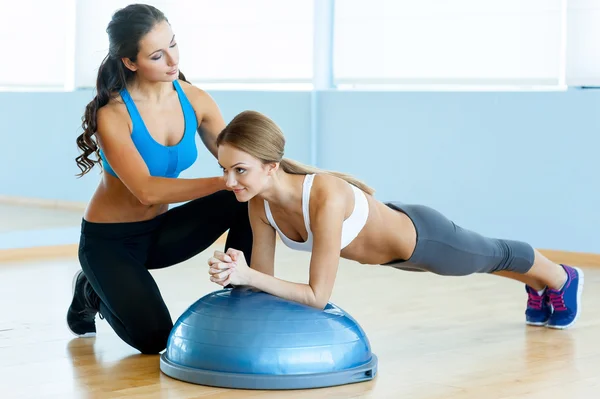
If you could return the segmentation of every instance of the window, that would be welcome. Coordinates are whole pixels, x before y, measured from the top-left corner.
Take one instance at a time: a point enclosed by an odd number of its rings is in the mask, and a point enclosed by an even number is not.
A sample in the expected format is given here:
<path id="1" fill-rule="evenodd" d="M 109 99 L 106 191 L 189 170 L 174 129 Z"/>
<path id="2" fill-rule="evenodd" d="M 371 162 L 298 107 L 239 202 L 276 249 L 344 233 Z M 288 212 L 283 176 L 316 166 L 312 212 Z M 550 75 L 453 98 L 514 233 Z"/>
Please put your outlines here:
<path id="1" fill-rule="evenodd" d="M 114 12 L 135 2 L 128 0 L 77 0 L 76 15 L 77 32 L 76 39 L 76 50 L 75 87 L 95 87 L 98 69 L 102 61 L 108 53 L 109 42 L 106 29 Z M 140 3 L 155 6 L 168 16 L 169 6 L 170 0 L 146 0 Z"/>
<path id="2" fill-rule="evenodd" d="M 566 68 L 567 72 L 566 83 L 572 86 L 600 86 L 600 2 L 597 0 L 568 0 L 567 27 L 567 44 L 566 48 L 567 56 Z"/>
<path id="3" fill-rule="evenodd" d="M 287 83 L 310 83 L 313 75 L 313 1 L 303 0 L 218 0 L 165 0 L 148 2 L 164 12 L 172 26 L 180 48 L 180 67 L 187 79 L 196 84 L 203 82 L 214 83 L 251 82 L 260 83 L 278 82 Z M 98 67 L 108 50 L 108 40 L 105 30 L 113 11 L 131 2 L 118 0 L 98 2 L 90 0 L 80 0 L 78 4 L 78 71 L 76 81 L 77 86 L 94 86 Z"/>
<path id="4" fill-rule="evenodd" d="M 339 84 L 349 83 L 452 84 L 512 84 L 555 85 L 559 83 L 560 74 L 562 29 L 561 0 L 418 0 L 338 0 L 335 5 L 334 50 L 334 83 Z"/>
<path id="5" fill-rule="evenodd" d="M 57 88 L 62 89 L 71 78 L 68 73 L 72 73 L 73 48 L 72 43 L 74 25 L 73 12 L 73 2 L 69 0 L 40 1 L 32 0 L 21 0 L 17 1 L 0 1 L 0 47 L 3 53 L 0 65 L 0 86 L 11 88 L 27 86 L 35 86 L 43 88 Z"/>
<path id="6" fill-rule="evenodd" d="M 330 0 L 335 2 L 333 13 L 333 83 L 339 88 L 375 84 L 397 89 L 448 89 L 531 88 L 552 90 L 559 86 L 600 86 L 600 41 L 595 39 L 600 33 L 600 0 L 595 0 Z M 145 0 L 164 12 L 172 24 L 181 50 L 180 67 L 190 81 L 205 88 L 309 89 L 313 87 L 314 0 Z M 107 25 L 114 11 L 133 3 L 129 0 L 21 0 L 0 2 L 0 41 L 5 57 L 0 69 L 0 88 L 68 89 L 95 86 L 98 67 L 108 51 Z M 318 53 L 330 55 L 329 46 L 323 46 Z M 319 68 L 328 69 L 328 63 L 322 63 Z"/>

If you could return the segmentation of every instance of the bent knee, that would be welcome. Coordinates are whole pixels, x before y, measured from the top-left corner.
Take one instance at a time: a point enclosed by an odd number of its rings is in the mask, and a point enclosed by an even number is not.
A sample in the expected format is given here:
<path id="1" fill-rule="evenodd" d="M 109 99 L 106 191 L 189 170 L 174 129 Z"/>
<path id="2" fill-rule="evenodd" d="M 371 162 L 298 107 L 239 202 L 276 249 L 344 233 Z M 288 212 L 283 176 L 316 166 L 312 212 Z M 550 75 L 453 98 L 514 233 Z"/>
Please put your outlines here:
<path id="1" fill-rule="evenodd" d="M 143 354 L 157 354 L 164 350 L 166 347 L 169 335 L 170 335 L 171 329 L 162 329 L 147 331 L 140 331 L 134 339 L 133 338 L 132 346 L 138 350 Z"/>

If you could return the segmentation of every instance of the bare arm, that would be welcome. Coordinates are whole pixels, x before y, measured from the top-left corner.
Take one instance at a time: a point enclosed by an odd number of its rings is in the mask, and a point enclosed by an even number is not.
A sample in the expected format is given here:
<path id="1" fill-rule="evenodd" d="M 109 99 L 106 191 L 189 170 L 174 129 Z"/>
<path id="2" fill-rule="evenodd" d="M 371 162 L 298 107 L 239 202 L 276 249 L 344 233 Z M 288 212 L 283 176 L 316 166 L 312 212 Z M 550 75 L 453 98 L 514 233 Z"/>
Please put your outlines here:
<path id="1" fill-rule="evenodd" d="M 265 213 L 263 200 L 256 197 L 249 201 L 249 217 L 253 234 L 252 256 L 251 265 L 252 269 L 270 276 L 274 276 L 274 262 L 276 243 L 276 236 L 275 229 L 269 224 Z"/>
<path id="2" fill-rule="evenodd" d="M 294 283 L 278 279 L 269 275 L 252 270 L 249 275 L 250 285 L 260 290 L 279 297 L 322 309 L 327 305 L 332 293 L 339 263 L 341 248 L 341 239 L 342 227 L 345 213 L 343 199 L 329 194 L 325 198 L 310 202 L 316 204 L 315 208 L 311 215 L 311 227 L 313 234 L 313 246 L 310 265 L 310 275 L 308 284 Z"/>
<path id="3" fill-rule="evenodd" d="M 148 205 L 177 203 L 196 199 L 226 189 L 224 180 L 220 177 L 189 179 L 176 179 L 151 176 L 149 170 L 134 144 L 131 137 L 126 119 L 114 109 L 110 107 L 105 107 L 98 110 L 97 120 L 98 124 L 97 133 L 105 156 L 113 169 L 123 183 L 138 199 L 143 204 Z"/>
<path id="4" fill-rule="evenodd" d="M 209 94 L 195 86 L 182 81 L 189 99 L 198 117 L 198 124 L 199 122 L 198 132 L 204 144 L 216 159 L 217 157 L 217 151 L 216 140 L 218 135 L 225 127 L 225 123 L 219 108 L 217 104 Z"/>

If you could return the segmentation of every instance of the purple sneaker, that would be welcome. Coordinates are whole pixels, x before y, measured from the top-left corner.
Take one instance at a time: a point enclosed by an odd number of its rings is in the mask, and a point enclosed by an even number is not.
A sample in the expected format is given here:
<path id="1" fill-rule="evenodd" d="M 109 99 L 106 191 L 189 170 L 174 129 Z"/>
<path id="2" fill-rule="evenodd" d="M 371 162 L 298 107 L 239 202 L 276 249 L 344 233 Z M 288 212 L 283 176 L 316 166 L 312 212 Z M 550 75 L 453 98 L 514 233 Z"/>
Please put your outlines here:
<path id="1" fill-rule="evenodd" d="M 528 295 L 527 308 L 525 312 L 526 318 L 526 324 L 536 326 L 545 326 L 550 317 L 552 312 L 548 302 L 548 298 L 546 294 L 547 288 L 541 296 L 535 289 L 534 289 L 527 285 L 525 286 Z"/>
<path id="2" fill-rule="evenodd" d="M 547 289 L 547 293 L 553 312 L 547 324 L 549 328 L 565 329 L 573 325 L 579 316 L 581 309 L 580 301 L 583 288 L 584 278 L 583 272 L 578 268 L 565 265 L 561 265 L 567 273 L 567 279 L 563 287 L 559 290 Z"/>

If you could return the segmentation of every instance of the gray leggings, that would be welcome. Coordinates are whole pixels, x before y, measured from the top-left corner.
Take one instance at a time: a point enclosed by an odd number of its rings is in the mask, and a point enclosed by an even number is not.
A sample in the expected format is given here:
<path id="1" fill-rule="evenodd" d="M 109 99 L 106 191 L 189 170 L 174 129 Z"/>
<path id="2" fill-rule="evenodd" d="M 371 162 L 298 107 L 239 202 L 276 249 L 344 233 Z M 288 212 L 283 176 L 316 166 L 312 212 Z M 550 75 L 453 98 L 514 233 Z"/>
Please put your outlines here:
<path id="1" fill-rule="evenodd" d="M 490 273 L 500 271 L 509 271 L 524 274 L 532 267 L 534 259 L 534 252 L 532 247 L 524 242 L 500 239 L 489 238 L 465 229 L 458 226 L 434 209 L 421 205 L 407 205 L 396 202 L 385 203 L 391 208 L 404 213 L 410 218 L 415 226 L 417 234 L 417 245 L 412 255 L 407 261 L 399 260 L 391 262 L 384 265 L 410 271 L 425 271 L 446 276 L 462 276 L 474 273 Z"/>

